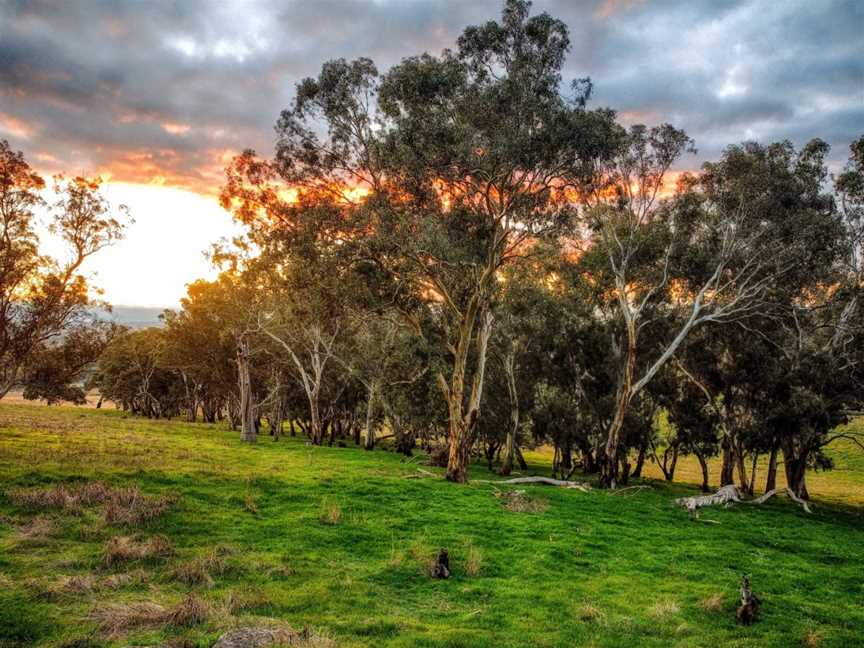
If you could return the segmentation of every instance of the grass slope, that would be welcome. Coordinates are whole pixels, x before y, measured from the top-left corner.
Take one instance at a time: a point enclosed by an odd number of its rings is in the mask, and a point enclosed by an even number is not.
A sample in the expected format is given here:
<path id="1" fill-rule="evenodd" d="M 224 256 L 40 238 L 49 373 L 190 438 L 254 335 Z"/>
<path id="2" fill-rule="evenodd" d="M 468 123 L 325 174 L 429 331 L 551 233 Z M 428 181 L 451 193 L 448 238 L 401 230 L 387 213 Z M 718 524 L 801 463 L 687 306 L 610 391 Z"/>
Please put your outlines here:
<path id="1" fill-rule="evenodd" d="M 167 514 L 135 529 L 107 523 L 98 510 L 29 512 L 0 495 L 0 646 L 123 646 L 185 641 L 187 646 L 208 646 L 226 627 L 275 617 L 297 628 L 311 626 L 340 646 L 510 647 L 545 646 L 855 646 L 864 638 L 864 519 L 857 492 L 848 504 L 818 501 L 812 516 L 786 501 L 707 511 L 697 523 L 672 504 L 672 498 L 693 488 L 654 482 L 652 488 L 619 493 L 574 491 L 538 486 L 524 488 L 540 511 L 506 511 L 493 484 L 454 485 L 434 478 L 408 479 L 418 470 L 393 453 L 345 448 L 312 448 L 295 439 L 245 446 L 220 426 L 130 419 L 117 412 L 0 404 L 0 490 L 98 479 L 115 486 L 138 486 L 146 495 L 179 495 Z M 127 628 L 110 637 L 97 621 L 116 605 L 149 602 L 171 608 L 192 590 L 211 608 L 205 622 L 185 627 L 165 623 Z M 175 554 L 107 566 L 102 552 L 113 536 L 169 537 Z M 764 603 L 761 621 L 745 629 L 734 622 L 740 574 L 747 572 Z M 429 579 L 425 565 L 439 546 L 450 549 L 454 577 L 443 582 Z M 851 489 L 860 491 L 864 465 L 847 447 Z M 495 478 L 475 465 L 474 479 Z M 117 574 L 131 574 L 128 582 L 118 582 Z"/>

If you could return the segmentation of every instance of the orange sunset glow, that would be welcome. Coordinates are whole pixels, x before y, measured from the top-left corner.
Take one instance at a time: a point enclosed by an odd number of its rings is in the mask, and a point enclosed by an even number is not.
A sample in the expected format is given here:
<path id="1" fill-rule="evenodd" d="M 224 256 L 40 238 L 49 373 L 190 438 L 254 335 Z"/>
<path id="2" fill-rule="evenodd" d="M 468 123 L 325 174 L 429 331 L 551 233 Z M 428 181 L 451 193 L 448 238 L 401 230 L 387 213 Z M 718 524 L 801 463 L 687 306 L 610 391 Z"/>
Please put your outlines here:
<path id="1" fill-rule="evenodd" d="M 338 29 L 326 30 L 326 7 L 292 5 L 286 16 L 268 3 L 220 2 L 207 18 L 179 7 L 174 15 L 156 2 L 149 13 L 135 3 L 126 3 L 82 23 L 87 5 L 69 1 L 48 12 L 35 4 L 0 10 L 0 136 L 25 153 L 34 168 L 46 177 L 57 174 L 99 176 L 111 201 L 128 205 L 136 222 L 122 243 L 87 262 L 107 300 L 117 303 L 172 305 L 183 295 L 185 283 L 214 274 L 203 254 L 213 242 L 239 232 L 217 201 L 231 159 L 249 147 L 266 158 L 272 151 L 271 131 L 280 111 L 291 102 L 295 83 L 331 56 L 370 56 L 385 66 L 417 51 L 437 52 L 452 45 L 463 24 L 485 20 L 497 12 L 497 2 L 451 3 L 446 11 L 425 10 L 435 3 L 353 3 Z M 754 54 L 755 41 L 741 44 L 752 15 L 766 13 L 748 7 L 716 17 L 712 30 L 692 15 L 693 31 L 679 41 L 665 36 L 664 25 L 653 23 L 651 4 L 632 0 L 600 0 L 569 4 L 537 0 L 535 10 L 559 12 L 574 31 L 573 46 L 566 64 L 567 75 L 595 78 L 593 104 L 615 106 L 624 125 L 674 120 L 694 137 L 700 154 L 686 158 L 669 174 L 659 195 L 669 196 L 681 172 L 697 170 L 703 160 L 715 158 L 726 143 L 746 138 L 795 138 L 806 122 L 808 131 L 827 132 L 833 144 L 846 142 L 856 115 L 861 116 L 860 83 L 856 94 L 816 93 L 795 100 L 784 121 L 759 113 L 766 101 L 752 95 L 753 117 L 738 127 L 759 78 L 764 87 L 784 62 L 775 51 L 770 70 Z M 644 80 L 661 79 L 671 71 L 685 82 L 671 105 Z M 137 269 L 145 264 L 152 244 L 159 263 L 144 277 Z M 655 28 L 631 34 L 627 19 L 642 19 Z M 351 187 L 343 198 L 352 201 L 363 199 L 365 188 Z M 293 202 L 296 190 L 283 187 L 281 197 Z M 861 75 L 849 68 L 851 89 Z M 779 4 L 771 9 L 781 21 L 784 10 Z M 814 120 L 833 125 L 823 130 Z M 149 52 L 146 65 L 138 52 Z M 699 50 L 700 58 L 683 54 Z"/>

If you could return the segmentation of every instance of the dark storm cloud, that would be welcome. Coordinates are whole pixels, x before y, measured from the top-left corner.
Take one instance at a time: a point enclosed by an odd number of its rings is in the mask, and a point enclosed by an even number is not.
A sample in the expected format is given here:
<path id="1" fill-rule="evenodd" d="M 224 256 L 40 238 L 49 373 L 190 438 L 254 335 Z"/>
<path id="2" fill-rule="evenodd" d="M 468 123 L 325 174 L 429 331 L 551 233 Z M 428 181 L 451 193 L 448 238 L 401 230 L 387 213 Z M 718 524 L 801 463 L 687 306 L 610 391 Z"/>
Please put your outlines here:
<path id="1" fill-rule="evenodd" d="M 314 73 L 327 58 L 369 56 L 383 69 L 408 55 L 451 47 L 463 27 L 498 16 L 500 3 L 433 0 L 356 2 L 341 0 L 266 3 L 190 0 L 172 2 L 72 1 L 47 3 L 0 1 L 0 132 L 47 171 L 109 171 L 115 178 L 142 181 L 161 175 L 168 182 L 204 190 L 216 187 L 227 155 L 248 146 L 270 153 L 273 122 L 291 98 L 295 81 Z M 619 109 L 625 122 L 674 122 L 695 137 L 702 159 L 715 157 L 726 144 L 750 138 L 766 141 L 789 137 L 798 143 L 818 135 L 833 144 L 835 161 L 845 158 L 845 148 L 864 126 L 864 4 L 857 0 L 814 2 L 671 2 L 538 0 L 535 7 L 562 18 L 571 28 L 572 50 L 566 67 L 569 77 L 590 75 L 595 82 L 595 103 Z"/>

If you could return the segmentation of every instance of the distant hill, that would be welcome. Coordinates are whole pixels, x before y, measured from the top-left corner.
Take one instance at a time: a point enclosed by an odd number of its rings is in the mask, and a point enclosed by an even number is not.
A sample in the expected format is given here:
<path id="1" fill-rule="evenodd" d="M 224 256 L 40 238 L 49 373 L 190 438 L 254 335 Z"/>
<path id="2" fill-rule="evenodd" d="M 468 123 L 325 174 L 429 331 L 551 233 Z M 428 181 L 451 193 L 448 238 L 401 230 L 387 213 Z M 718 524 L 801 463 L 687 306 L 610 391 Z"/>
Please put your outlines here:
<path id="1" fill-rule="evenodd" d="M 161 307 L 150 307 L 114 305 L 108 318 L 120 324 L 135 329 L 162 325 L 159 315 L 166 309 Z"/>

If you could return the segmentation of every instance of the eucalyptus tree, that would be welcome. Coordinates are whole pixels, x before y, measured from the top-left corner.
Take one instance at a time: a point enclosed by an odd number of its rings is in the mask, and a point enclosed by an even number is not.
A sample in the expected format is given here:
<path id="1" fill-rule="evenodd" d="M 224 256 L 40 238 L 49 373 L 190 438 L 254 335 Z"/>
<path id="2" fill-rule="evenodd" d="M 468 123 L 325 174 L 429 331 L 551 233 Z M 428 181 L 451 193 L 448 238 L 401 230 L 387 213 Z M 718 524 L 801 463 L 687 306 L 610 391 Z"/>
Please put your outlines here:
<path id="1" fill-rule="evenodd" d="M 465 29 L 454 51 L 409 58 L 382 75 L 370 60 L 326 62 L 319 76 L 300 82 L 293 105 L 283 112 L 277 125 L 276 160 L 268 162 L 248 158 L 230 174 L 223 201 L 248 223 L 291 230 L 306 212 L 284 208 L 291 198 L 308 208 L 323 204 L 336 208 L 343 218 L 333 222 L 389 280 L 393 294 L 410 301 L 420 299 L 441 312 L 448 363 L 435 377 L 448 411 L 449 457 L 447 479 L 467 481 L 469 455 L 480 410 L 499 269 L 520 260 L 533 239 L 556 236 L 572 223 L 576 207 L 563 189 L 571 170 L 606 154 L 613 120 L 610 112 L 585 110 L 591 84 L 576 81 L 563 92 L 561 71 L 570 42 L 566 24 L 545 14 L 530 16 L 527 1 L 507 0 L 501 21 Z M 357 215 L 365 221 L 356 229 Z"/>
<path id="2" fill-rule="evenodd" d="M 123 236 L 125 206 L 115 211 L 99 191 L 100 181 L 77 177 L 69 180 L 57 176 L 53 187 L 56 199 L 50 206 L 41 195 L 47 184 L 26 162 L 23 153 L 12 150 L 6 140 L 0 140 L 0 398 L 4 397 L 19 381 L 22 373 L 34 353 L 44 353 L 47 345 L 57 344 L 63 336 L 98 325 L 99 315 L 93 308 L 101 305 L 91 299 L 91 287 L 81 270 L 84 261 Z M 35 227 L 36 209 L 48 206 L 50 214 L 49 228 L 64 242 L 68 255 L 64 261 L 40 254 L 38 237 Z"/>
<path id="3" fill-rule="evenodd" d="M 108 321 L 96 321 L 85 327 L 76 327 L 61 337 L 47 342 L 34 349 L 28 358 L 18 379 L 23 388 L 23 397 L 28 400 L 42 400 L 49 404 L 55 404 L 65 401 L 77 404 L 87 403 L 85 387 L 99 358 L 114 336 L 118 334 L 120 327 Z"/>
<path id="4" fill-rule="evenodd" d="M 247 311 L 252 304 L 248 288 L 236 273 L 224 272 L 214 281 L 197 280 L 187 286 L 187 295 L 182 297 L 179 311 L 166 311 L 162 316 L 165 323 L 165 348 L 163 354 L 163 362 L 180 373 L 187 399 L 187 413 L 191 420 L 195 420 L 195 413 L 200 408 L 204 421 L 212 423 L 226 409 L 233 428 L 239 422 L 240 392 L 238 377 L 237 352 L 240 336 L 250 327 L 250 317 Z"/>
<path id="5" fill-rule="evenodd" d="M 837 223 L 819 190 L 818 145 L 808 145 L 797 155 L 788 143 L 764 148 L 754 144 L 728 148 L 720 162 L 706 165 L 697 179 L 684 179 L 680 190 L 671 200 L 660 200 L 666 176 L 673 163 L 692 145 L 684 133 L 668 125 L 655 128 L 634 127 L 624 136 L 618 155 L 610 165 L 596 170 L 592 180 L 581 185 L 583 195 L 590 208 L 585 215 L 594 235 L 589 253 L 606 259 L 605 278 L 621 326 L 620 361 L 615 414 L 607 432 L 601 467 L 601 485 L 614 486 L 618 477 L 620 435 L 631 400 L 653 380 L 695 328 L 708 323 L 741 322 L 772 310 L 771 297 L 777 286 L 800 280 L 823 260 L 824 244 Z M 646 347 L 644 329 L 659 320 L 675 321 L 669 336 Z"/>
<path id="6" fill-rule="evenodd" d="M 164 329 L 155 327 L 132 331 L 128 330 L 114 337 L 101 355 L 92 383 L 106 400 L 110 400 L 131 413 L 152 418 L 169 418 L 179 414 L 184 404 L 184 392 L 178 372 L 164 366 L 161 355 L 164 349 Z"/>

